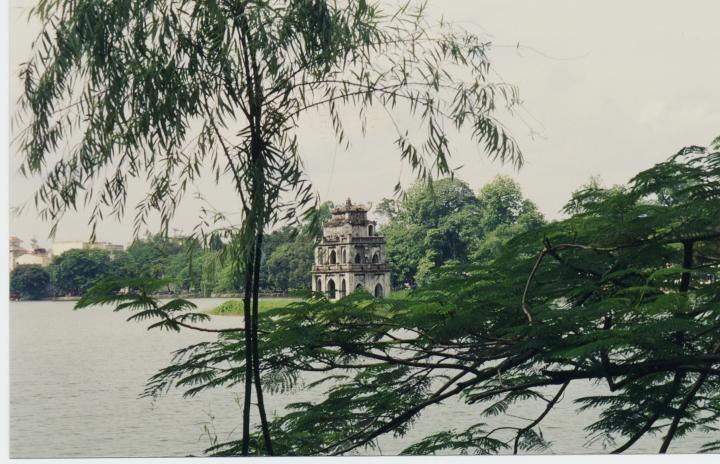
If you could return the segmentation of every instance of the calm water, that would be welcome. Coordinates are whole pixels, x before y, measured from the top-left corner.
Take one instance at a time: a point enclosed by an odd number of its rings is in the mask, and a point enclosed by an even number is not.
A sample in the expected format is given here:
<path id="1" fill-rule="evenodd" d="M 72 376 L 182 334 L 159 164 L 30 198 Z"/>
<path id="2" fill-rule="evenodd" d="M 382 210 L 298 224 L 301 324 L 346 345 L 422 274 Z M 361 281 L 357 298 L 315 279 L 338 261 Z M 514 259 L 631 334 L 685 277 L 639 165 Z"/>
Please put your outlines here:
<path id="1" fill-rule="evenodd" d="M 241 410 L 236 401 L 238 391 L 216 390 L 186 400 L 177 389 L 155 402 L 138 396 L 150 376 L 168 363 L 173 350 L 199 341 L 213 339 L 214 335 L 187 331 L 172 333 L 146 330 L 143 324 L 125 322 L 126 314 L 113 312 L 107 308 L 72 311 L 73 302 L 11 302 L 10 308 L 10 453 L 13 458 L 46 457 L 152 457 L 200 455 L 209 442 L 204 430 L 207 426 L 222 440 L 239 437 Z M 583 428 L 594 418 L 589 414 L 578 415 L 571 400 L 599 391 L 589 383 L 579 383 L 566 391 L 565 400 L 544 420 L 543 435 L 554 443 L 552 453 L 582 453 L 603 452 L 602 444 L 583 446 L 586 440 Z M 374 454 L 396 454 L 414 441 L 436 431 L 455 428 L 461 430 L 479 421 L 478 414 L 483 406 L 470 406 L 452 401 L 426 411 L 410 434 L 402 438 L 382 437 Z M 318 399 L 321 390 L 271 396 L 267 400 L 269 412 L 281 413 L 285 403 Z M 695 452 L 711 437 L 699 434 L 674 442 L 671 452 Z M 655 453 L 659 447 L 660 438 L 648 438 L 633 447 L 634 452 Z M 512 411 L 515 415 L 529 417 L 540 412 L 544 405 L 529 403 Z M 242 325 L 239 317 L 215 317 L 209 326 L 229 327 Z M 484 420 L 494 426 L 518 424 L 517 418 L 503 417 Z M 195 301 L 201 309 L 210 309 L 223 300 L 202 299 Z"/>

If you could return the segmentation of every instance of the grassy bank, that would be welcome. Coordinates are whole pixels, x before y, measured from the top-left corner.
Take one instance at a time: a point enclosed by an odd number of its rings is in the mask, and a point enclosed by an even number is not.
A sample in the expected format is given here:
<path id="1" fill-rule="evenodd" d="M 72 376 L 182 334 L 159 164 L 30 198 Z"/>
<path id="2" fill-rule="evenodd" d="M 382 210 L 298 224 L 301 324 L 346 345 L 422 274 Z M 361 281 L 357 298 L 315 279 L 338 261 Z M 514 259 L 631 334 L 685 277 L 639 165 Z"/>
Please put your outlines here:
<path id="1" fill-rule="evenodd" d="M 243 316 L 243 300 L 237 300 L 229 300 L 212 309 L 204 312 L 208 315 Z M 259 298 L 259 312 L 261 313 L 273 309 L 285 306 L 293 302 L 300 301 L 300 298 L 284 297 L 278 297 L 274 298 Z M 406 290 L 392 292 L 388 299 L 401 300 L 406 298 L 410 292 Z"/>
<path id="2" fill-rule="evenodd" d="M 207 314 L 214 315 L 237 316 L 243 315 L 243 300 L 228 300 L 213 309 L 206 311 Z M 263 298 L 259 299 L 259 312 L 263 312 L 272 309 L 285 306 L 291 303 L 299 300 L 295 298 L 288 298 Z"/>

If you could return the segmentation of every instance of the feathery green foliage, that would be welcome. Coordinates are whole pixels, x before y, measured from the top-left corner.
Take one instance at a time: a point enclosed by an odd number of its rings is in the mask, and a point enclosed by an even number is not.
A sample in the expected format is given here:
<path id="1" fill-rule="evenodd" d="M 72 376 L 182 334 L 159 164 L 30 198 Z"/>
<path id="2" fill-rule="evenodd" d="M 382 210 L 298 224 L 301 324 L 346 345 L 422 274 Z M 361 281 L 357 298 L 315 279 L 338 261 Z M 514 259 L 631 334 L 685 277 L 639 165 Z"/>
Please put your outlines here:
<path id="1" fill-rule="evenodd" d="M 263 382 L 278 392 L 300 387 L 298 381 L 305 372 L 321 373 L 323 379 L 305 387 L 325 391 L 321 401 L 290 404 L 285 414 L 269 422 L 277 454 L 347 454 L 358 448 L 374 446 L 375 439 L 384 434 L 405 435 L 425 409 L 454 397 L 477 409 L 478 424 L 464 431 L 439 431 L 407 448 L 405 453 L 465 452 L 469 453 L 526 452 L 550 447 L 539 427 L 544 418 L 563 398 L 563 391 L 572 382 L 590 380 L 606 384 L 610 393 L 577 399 L 579 409 L 599 409 L 599 420 L 586 425 L 589 441 L 599 440 L 622 453 L 648 433 L 662 436 L 661 452 L 666 452 L 673 440 L 693 430 L 716 433 L 720 414 L 720 259 L 716 256 L 720 239 L 720 153 L 691 147 L 631 179 L 630 185 L 604 189 L 594 184 L 577 192 L 567 206 L 570 216 L 514 238 L 494 261 L 442 266 L 431 283 L 399 299 L 375 299 L 365 292 L 355 292 L 336 303 L 319 296 L 262 313 L 261 344 Z M 178 351 L 176 361 L 149 380 L 147 395 L 156 395 L 178 386 L 193 394 L 209 388 L 235 385 L 242 376 L 243 333 L 229 332 L 214 341 Z M 547 409 L 523 426 L 492 428 L 492 417 L 504 414 L 518 402 L 543 398 Z M 237 454 L 241 442 L 218 443 L 207 451 L 219 455 Z M 710 439 L 704 450 L 715 450 L 718 443 Z M 264 453 L 263 444 L 255 437 L 256 452 Z M 672 196 L 673 201 L 660 201 L 660 194 Z"/>

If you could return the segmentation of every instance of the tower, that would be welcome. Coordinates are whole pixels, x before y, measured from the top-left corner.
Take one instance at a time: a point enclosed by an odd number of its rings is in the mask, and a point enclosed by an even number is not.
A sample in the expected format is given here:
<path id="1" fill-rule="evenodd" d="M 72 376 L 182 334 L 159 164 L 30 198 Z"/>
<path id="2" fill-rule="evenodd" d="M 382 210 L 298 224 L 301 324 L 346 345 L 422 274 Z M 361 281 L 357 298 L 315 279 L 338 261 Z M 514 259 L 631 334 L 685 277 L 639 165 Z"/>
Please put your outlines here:
<path id="1" fill-rule="evenodd" d="M 325 292 L 330 300 L 336 300 L 359 288 L 363 288 L 376 297 L 380 298 L 390 294 L 390 271 L 385 252 L 385 239 L 376 232 L 377 223 L 367 219 L 368 208 L 361 205 L 353 205 L 350 199 L 343 205 L 332 209 L 332 216 L 324 225 L 322 238 L 315 249 L 315 262 L 312 273 L 312 291 Z"/>

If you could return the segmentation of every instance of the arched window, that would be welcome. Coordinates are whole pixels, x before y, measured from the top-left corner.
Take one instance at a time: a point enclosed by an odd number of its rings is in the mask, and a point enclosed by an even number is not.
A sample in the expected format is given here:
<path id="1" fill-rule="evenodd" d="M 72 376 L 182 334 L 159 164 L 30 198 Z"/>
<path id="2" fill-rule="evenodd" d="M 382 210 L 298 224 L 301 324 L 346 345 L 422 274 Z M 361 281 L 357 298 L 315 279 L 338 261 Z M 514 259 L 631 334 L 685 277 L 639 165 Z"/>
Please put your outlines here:
<path id="1" fill-rule="evenodd" d="M 374 294 L 375 297 L 378 298 L 382 298 L 383 296 L 383 289 L 382 285 L 378 283 L 375 287 Z"/>
<path id="2" fill-rule="evenodd" d="M 373 232 L 374 230 L 373 225 L 369 225 L 368 228 L 368 234 L 369 236 L 373 236 Z"/>
<path id="3" fill-rule="evenodd" d="M 344 248 L 343 247 L 342 254 L 342 262 L 343 264 L 347 263 L 347 250 Z"/>
<path id="4" fill-rule="evenodd" d="M 377 252 L 373 255 L 372 259 L 372 263 L 374 264 L 378 264 L 380 261 L 379 253 Z"/>
<path id="5" fill-rule="evenodd" d="M 358 252 L 355 257 L 355 262 L 356 264 L 360 264 L 362 262 L 362 258 L 360 254 Z"/>
<path id="6" fill-rule="evenodd" d="M 321 279 L 317 279 L 316 286 L 316 291 L 318 292 L 322 292 L 322 284 Z"/>
<path id="7" fill-rule="evenodd" d="M 330 253 L 330 264 L 336 264 L 337 260 L 337 258 L 335 250 L 332 250 Z"/>
<path id="8" fill-rule="evenodd" d="M 330 279 L 327 283 L 328 291 L 328 296 L 331 300 L 336 298 L 336 288 L 334 280 Z"/>
<path id="9" fill-rule="evenodd" d="M 345 296 L 346 296 L 346 283 L 345 279 L 342 279 L 341 281 L 341 285 L 340 296 L 341 298 Z"/>

